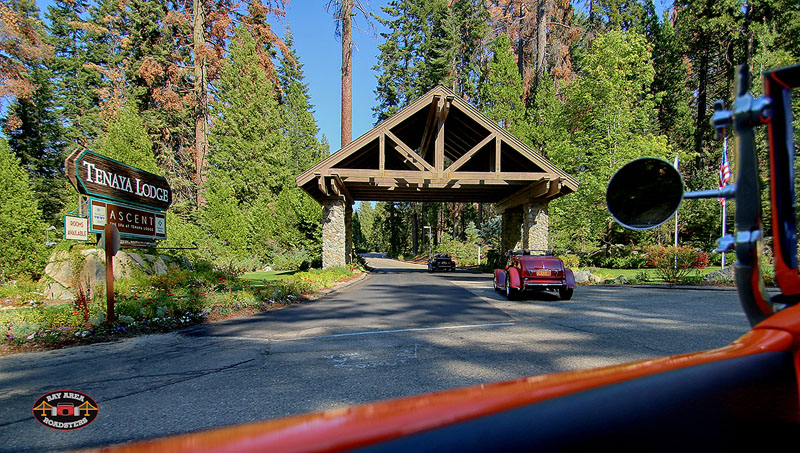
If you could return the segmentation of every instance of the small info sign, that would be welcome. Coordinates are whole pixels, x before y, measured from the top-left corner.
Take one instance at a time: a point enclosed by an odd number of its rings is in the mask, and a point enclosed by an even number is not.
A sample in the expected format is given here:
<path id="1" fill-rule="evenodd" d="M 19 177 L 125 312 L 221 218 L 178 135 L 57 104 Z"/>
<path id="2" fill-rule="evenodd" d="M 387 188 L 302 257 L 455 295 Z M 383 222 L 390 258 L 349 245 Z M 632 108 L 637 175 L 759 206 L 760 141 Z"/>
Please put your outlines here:
<path id="1" fill-rule="evenodd" d="M 65 216 L 64 220 L 65 228 L 65 239 L 69 240 L 88 241 L 89 221 L 86 217 Z"/>

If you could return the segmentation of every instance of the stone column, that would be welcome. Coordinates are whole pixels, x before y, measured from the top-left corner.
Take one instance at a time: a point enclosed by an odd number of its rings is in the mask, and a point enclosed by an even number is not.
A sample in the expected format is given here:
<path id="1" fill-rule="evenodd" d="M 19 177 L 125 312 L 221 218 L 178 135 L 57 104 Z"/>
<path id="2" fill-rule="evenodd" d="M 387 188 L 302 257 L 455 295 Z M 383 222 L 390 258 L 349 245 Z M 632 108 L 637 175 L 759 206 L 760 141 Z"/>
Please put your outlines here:
<path id="1" fill-rule="evenodd" d="M 346 237 L 345 244 L 345 260 L 347 264 L 352 264 L 353 260 L 353 223 L 352 219 L 353 213 L 353 207 L 352 203 L 348 200 L 345 204 L 345 215 L 344 219 L 345 225 L 345 233 Z"/>
<path id="2" fill-rule="evenodd" d="M 549 218 L 547 210 L 548 203 L 544 203 L 527 203 L 523 205 L 523 218 L 522 245 L 524 249 L 549 251 Z"/>
<path id="3" fill-rule="evenodd" d="M 504 253 L 508 250 L 521 248 L 522 244 L 521 238 L 523 214 L 522 208 L 519 206 L 505 210 L 502 215 L 502 248 L 501 253 Z"/>
<path id="4" fill-rule="evenodd" d="M 346 263 L 346 243 L 345 210 L 345 201 L 341 199 L 333 199 L 323 201 L 322 238 L 322 263 L 323 269 L 335 266 L 344 266 Z"/>

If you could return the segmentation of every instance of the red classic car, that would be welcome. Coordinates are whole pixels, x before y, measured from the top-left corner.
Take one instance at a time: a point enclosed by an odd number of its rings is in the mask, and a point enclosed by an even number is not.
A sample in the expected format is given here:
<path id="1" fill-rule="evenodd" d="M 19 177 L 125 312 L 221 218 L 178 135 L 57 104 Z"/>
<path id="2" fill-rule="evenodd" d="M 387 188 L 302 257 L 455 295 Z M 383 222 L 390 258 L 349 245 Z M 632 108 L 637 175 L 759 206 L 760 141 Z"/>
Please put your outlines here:
<path id="1" fill-rule="evenodd" d="M 558 290 L 561 300 L 568 300 L 572 297 L 576 284 L 572 271 L 564 266 L 563 261 L 549 253 L 524 250 L 507 252 L 508 259 L 504 268 L 494 270 L 493 288 L 498 291 L 504 290 L 507 297 L 511 299 L 524 291 L 529 290 L 543 291 L 548 290 Z"/>

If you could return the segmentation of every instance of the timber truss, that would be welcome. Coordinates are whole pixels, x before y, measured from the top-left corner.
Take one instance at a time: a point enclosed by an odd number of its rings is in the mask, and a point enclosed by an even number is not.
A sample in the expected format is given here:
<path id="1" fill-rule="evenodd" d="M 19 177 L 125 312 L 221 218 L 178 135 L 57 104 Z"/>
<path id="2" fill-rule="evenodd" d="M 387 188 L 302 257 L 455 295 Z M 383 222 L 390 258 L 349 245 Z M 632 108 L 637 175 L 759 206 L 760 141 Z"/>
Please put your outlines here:
<path id="1" fill-rule="evenodd" d="M 437 87 L 360 137 L 297 177 L 297 184 L 320 203 L 337 198 L 349 201 L 433 201 L 497 203 L 500 211 L 529 202 L 546 202 L 577 190 L 577 181 L 485 116 L 468 103 L 443 86 Z"/>

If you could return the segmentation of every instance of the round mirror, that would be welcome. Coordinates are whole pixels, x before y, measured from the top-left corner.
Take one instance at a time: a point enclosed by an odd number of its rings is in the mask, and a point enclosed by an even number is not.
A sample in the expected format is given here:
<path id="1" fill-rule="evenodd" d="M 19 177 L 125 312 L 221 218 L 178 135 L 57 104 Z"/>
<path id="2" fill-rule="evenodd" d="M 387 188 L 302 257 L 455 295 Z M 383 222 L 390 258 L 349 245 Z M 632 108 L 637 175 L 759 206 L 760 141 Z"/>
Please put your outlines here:
<path id="1" fill-rule="evenodd" d="M 607 191 L 607 206 L 613 218 L 619 223 L 629 229 L 642 230 L 654 228 L 664 223 L 676 212 L 680 205 L 683 197 L 683 181 L 678 171 L 667 161 L 656 158 L 641 158 L 628 163 L 617 171 L 610 181 Z"/>

